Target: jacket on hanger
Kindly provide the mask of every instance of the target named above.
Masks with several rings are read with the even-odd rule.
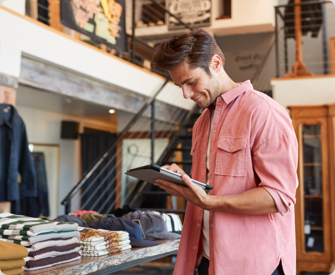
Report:
[[[25,125],[22,119],[12,105],[6,104],[0,104],[0,201],[15,201],[20,198],[29,197],[37,197],[37,187],[35,171],[31,154],[28,148],[28,144]],[[19,174],[21,175],[21,180],[20,189],[19,191],[18,178]]]
[[[314,3],[316,4],[305,5],[301,5],[301,25],[302,35],[306,35],[309,31],[312,33],[311,37],[317,37],[321,27],[323,23],[323,16],[321,3]],[[285,9],[284,19],[285,25],[285,38],[295,38],[295,17],[294,6],[287,6]],[[294,4],[294,0],[290,0],[288,4]],[[302,3],[307,2],[311,0],[301,0]]]

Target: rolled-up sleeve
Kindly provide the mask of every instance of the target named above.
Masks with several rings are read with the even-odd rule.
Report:
[[[291,132],[282,133],[276,137],[259,144],[253,153],[253,159],[254,169],[260,181],[258,187],[263,187],[272,197],[280,214],[284,215],[293,210],[296,200],[295,196],[298,185],[297,171],[298,157],[298,145],[295,133],[290,131]]]

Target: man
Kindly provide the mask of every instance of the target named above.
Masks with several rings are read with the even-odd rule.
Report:
[[[188,201],[179,251],[174,271],[175,275],[193,274],[197,267],[199,274],[224,275],[268,275],[275,274],[296,275],[295,223],[294,214],[295,193],[298,183],[296,172],[298,157],[296,137],[289,117],[285,109],[265,94],[255,91],[250,82],[236,83],[230,79],[224,69],[224,56],[213,37],[201,29],[196,29],[187,34],[177,36],[165,41],[157,47],[153,60],[154,67],[163,71],[168,71],[175,84],[181,88],[184,98],[194,100],[204,110],[193,128],[192,148],[191,152],[193,160],[191,177],[213,186],[213,190],[207,195],[202,188],[192,183],[187,175],[175,163],[167,168],[183,175],[183,180],[188,187],[183,187],[161,180],[156,180],[155,184],[166,190],[169,194],[182,197]]]

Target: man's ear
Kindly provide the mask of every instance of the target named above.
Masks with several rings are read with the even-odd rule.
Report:
[[[219,55],[215,54],[212,56],[211,63],[212,68],[215,72],[219,72],[222,68],[222,61]]]

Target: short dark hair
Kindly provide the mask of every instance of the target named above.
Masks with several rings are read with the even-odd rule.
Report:
[[[209,66],[212,56],[215,54],[219,55],[224,66],[225,59],[221,50],[218,46],[213,36],[212,36],[204,30],[197,28],[199,29],[194,29],[189,33],[176,36],[164,41],[158,46],[157,46],[152,60],[153,68],[159,71],[170,71],[173,67],[182,63],[186,60],[192,69],[199,67],[203,68],[210,77],[211,75]]]

